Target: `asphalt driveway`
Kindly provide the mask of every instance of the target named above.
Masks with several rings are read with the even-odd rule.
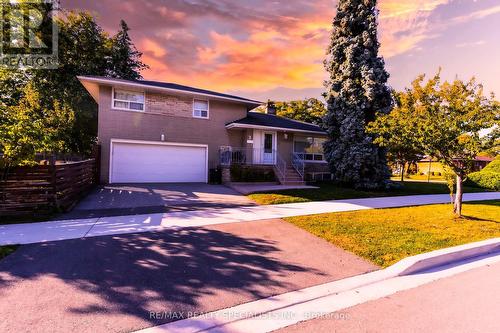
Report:
[[[98,217],[158,213],[177,211],[200,210],[210,208],[228,208],[257,205],[253,201],[233,190],[223,185],[213,185],[198,183],[185,183],[183,184],[141,184],[107,185],[96,188],[75,207],[71,212],[55,218],[60,219],[89,218]]]
[[[41,332],[127,332],[184,318],[196,313],[213,311],[273,295],[339,279],[377,269],[377,267],[314,236],[279,219],[159,232],[80,239],[23,246],[0,263],[0,332],[36,331]]]

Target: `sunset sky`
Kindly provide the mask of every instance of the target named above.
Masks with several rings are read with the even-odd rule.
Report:
[[[85,9],[93,13],[102,27],[110,33],[115,33],[121,18],[130,25],[132,39],[140,51],[144,53],[143,60],[152,68],[142,74],[147,79],[178,83],[246,96],[264,101],[268,99],[287,100],[319,96],[323,90],[322,83],[326,75],[322,65],[337,1],[331,0],[104,0],[97,1],[76,0],[61,0],[62,7],[68,9]],[[421,73],[434,74],[441,65],[445,78],[452,79],[457,75],[465,80],[474,75],[486,88],[500,96],[500,0],[379,0],[381,53],[384,57],[391,77],[390,84],[398,90],[407,86],[415,76]]]

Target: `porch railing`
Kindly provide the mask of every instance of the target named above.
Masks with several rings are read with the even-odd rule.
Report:
[[[226,146],[224,147],[220,147],[219,152],[219,161],[222,166],[239,165],[277,165],[278,155],[276,150],[269,150],[261,148],[233,147]]]
[[[278,174],[277,176],[282,183],[286,181],[287,164],[285,160],[278,154],[277,153],[277,158],[276,162],[275,169]]]
[[[305,169],[305,163],[303,154],[293,153],[292,154],[292,165],[297,172],[301,177],[303,179],[304,179]]]

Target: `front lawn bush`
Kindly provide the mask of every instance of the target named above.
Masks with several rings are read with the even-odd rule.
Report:
[[[500,173],[500,157],[497,157],[497,158],[487,165],[481,172],[484,171],[489,172]]]
[[[495,160],[490,163],[482,170],[478,172],[471,173],[468,177],[466,184],[470,186],[479,187],[494,190],[500,190],[500,158],[497,157]]]
[[[467,185],[477,187],[494,190],[500,190],[500,171],[499,173],[484,171],[471,173],[468,177]]]
[[[249,166],[232,165],[230,170],[231,174],[231,180],[235,182],[272,182],[276,181],[276,178],[274,172],[271,168],[261,168]]]

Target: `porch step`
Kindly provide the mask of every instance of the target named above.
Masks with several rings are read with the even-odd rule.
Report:
[[[305,182],[301,181],[292,182],[284,181],[286,182],[281,183],[281,185],[290,186],[306,186],[307,184]]]
[[[287,166],[286,170],[285,171],[285,177],[280,177],[279,172],[275,172],[278,177],[279,182],[283,185],[303,186],[306,185],[306,184],[303,179],[297,171],[291,166]]]

